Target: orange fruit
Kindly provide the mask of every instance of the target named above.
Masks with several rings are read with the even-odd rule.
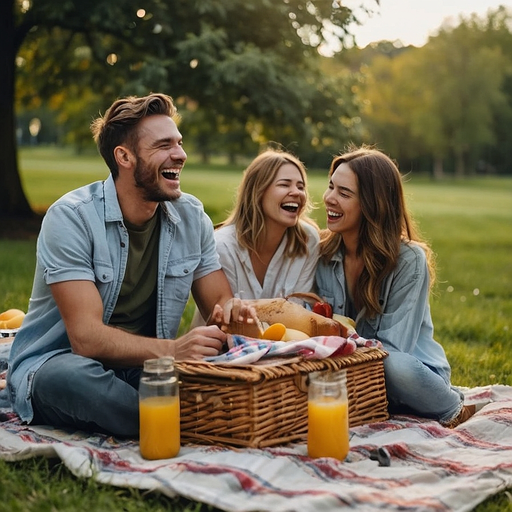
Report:
[[[22,310],[16,309],[10,309],[0,313],[0,321],[6,321],[11,319],[12,318],[21,314],[25,314]]]
[[[262,339],[274,341],[281,341],[286,332],[286,326],[281,323],[274,323],[265,330],[262,335]]]
[[[8,320],[1,322],[5,325],[4,326],[3,328],[8,329],[16,329],[20,327],[22,323],[25,316],[24,312],[23,314],[18,315]]]
[[[15,329],[20,327],[22,323],[26,313],[21,310],[17,309],[10,309],[0,314],[0,328],[5,329]]]

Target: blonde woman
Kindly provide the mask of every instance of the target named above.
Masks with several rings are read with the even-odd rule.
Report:
[[[271,298],[285,296],[293,292],[309,292],[313,289],[315,270],[318,257],[319,237],[317,225],[306,216],[312,207],[308,196],[306,169],[299,159],[287,152],[271,149],[265,151],[255,158],[246,169],[238,189],[235,206],[229,216],[214,233],[221,265],[227,277],[233,292],[243,299]],[[192,325],[201,321],[197,311]]]
[[[406,207],[400,173],[393,161],[380,151],[362,146],[334,158],[330,167],[328,188],[324,194],[328,228],[321,235],[321,254],[316,277],[319,295],[332,305],[334,312],[356,319],[356,330],[362,337],[379,339],[389,354],[384,363],[387,392],[391,410],[397,412],[407,412],[437,420],[446,426],[453,427],[466,420],[475,412],[475,405],[464,406],[462,392],[450,384],[451,369],[442,346],[434,340],[429,303],[429,293],[435,278],[433,255],[427,244],[420,240]]]

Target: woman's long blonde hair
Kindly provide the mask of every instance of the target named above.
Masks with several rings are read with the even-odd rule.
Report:
[[[264,193],[273,182],[280,168],[287,163],[293,164],[299,171],[304,184],[306,195],[306,203],[299,216],[299,221],[295,226],[287,228],[287,241],[286,254],[290,257],[302,256],[307,254],[308,235],[300,221],[304,221],[317,226],[308,216],[312,208],[307,189],[307,180],[306,169],[300,160],[291,154],[280,150],[268,149],[256,157],[244,171],[243,177],[238,189],[235,205],[228,217],[221,225],[233,224],[236,229],[237,238],[240,244],[250,251],[257,251],[258,243],[266,237],[266,226],[262,203]]]
[[[357,177],[362,218],[359,233],[357,255],[362,257],[364,268],[354,288],[354,297],[355,305],[360,311],[364,309],[364,317],[372,318],[383,311],[379,299],[383,281],[397,267],[401,242],[411,242],[421,246],[426,251],[431,288],[435,281],[435,264],[433,252],[425,241],[421,239],[413,219],[407,209],[404,194],[401,175],[396,164],[386,155],[378,150],[368,146],[363,146],[358,148],[350,147],[347,153],[335,157],[330,165],[329,178],[341,163],[346,163]],[[325,261],[330,261],[336,252],[345,250],[342,235],[326,229],[321,231],[320,257]]]

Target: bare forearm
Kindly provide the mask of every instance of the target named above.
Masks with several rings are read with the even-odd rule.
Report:
[[[178,360],[199,360],[205,357],[217,355],[227,340],[226,334],[217,326],[201,326],[176,339],[159,339],[135,335],[114,327],[103,325],[89,331],[86,336],[69,336],[74,351],[81,355],[101,361],[113,367],[128,367],[141,366],[146,359],[156,358],[166,356],[171,356]]]
[[[130,333],[118,328],[106,325],[101,325],[90,328],[87,333],[75,334],[70,334],[70,341],[74,352],[80,355],[101,361],[110,366],[127,367],[142,366],[144,361],[148,359],[166,356],[175,356],[176,340],[152,338]]]
[[[217,355],[226,339],[225,333],[217,326],[207,326],[199,327],[176,339],[160,339],[136,335],[103,323],[103,304],[96,288],[93,283],[86,281],[75,281],[52,284],[52,291],[61,313],[72,349],[77,354],[101,361],[111,366],[125,367],[142,366],[144,360],[166,356],[174,356],[177,360],[192,359],[201,359],[207,356]]]

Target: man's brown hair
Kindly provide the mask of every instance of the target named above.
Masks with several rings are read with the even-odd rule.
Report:
[[[171,97],[160,93],[153,93],[144,97],[138,97],[132,96],[116,100],[102,117],[95,119],[91,124],[91,130],[100,153],[109,168],[114,179],[118,177],[118,167],[114,155],[114,149],[120,145],[125,145],[135,152],[138,140],[137,127],[142,118],[154,115],[165,115],[174,118],[178,113]]]

